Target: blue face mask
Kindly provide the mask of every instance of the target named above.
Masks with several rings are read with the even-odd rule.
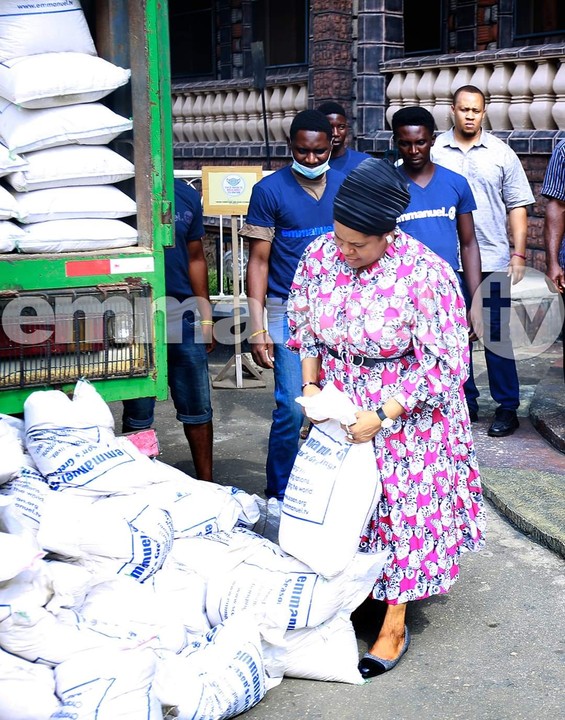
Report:
[[[313,168],[305,166],[299,163],[293,158],[292,169],[303,176],[308,179],[317,179],[326,172],[327,172],[330,166],[329,163],[329,158],[323,163]]]

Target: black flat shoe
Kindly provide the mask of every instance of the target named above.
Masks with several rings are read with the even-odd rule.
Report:
[[[515,411],[498,408],[495,412],[495,417],[487,432],[488,436],[493,437],[505,437],[511,435],[519,426],[519,422]]]
[[[359,671],[364,679],[368,679],[392,670],[399,662],[402,657],[406,652],[410,644],[411,638],[407,625],[405,628],[405,637],[403,646],[398,656],[392,660],[383,659],[368,652],[363,656],[358,665]]]

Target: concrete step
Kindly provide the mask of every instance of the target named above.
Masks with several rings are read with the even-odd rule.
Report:
[[[532,424],[541,435],[554,447],[561,453],[565,453],[565,386],[563,368],[563,359],[553,364],[537,385],[530,404],[529,413]]]

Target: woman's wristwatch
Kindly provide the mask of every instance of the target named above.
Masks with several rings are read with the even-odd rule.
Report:
[[[376,411],[376,413],[379,418],[381,422],[381,428],[387,429],[393,426],[394,420],[388,417],[381,406]]]

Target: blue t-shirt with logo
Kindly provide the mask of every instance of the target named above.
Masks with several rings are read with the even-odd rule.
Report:
[[[319,236],[333,230],[333,204],[335,196],[345,176],[341,173],[331,169],[326,172],[326,186],[321,199],[317,200],[306,192],[299,184],[289,165],[264,178],[253,187],[246,220],[248,224],[263,227],[275,227],[275,232],[269,258],[269,267],[267,297],[286,300],[293,280],[298,263],[307,245]]]
[[[175,213],[174,224],[175,246],[165,248],[165,283],[167,295],[174,297],[181,302],[193,294],[188,272],[189,264],[188,242],[199,240],[204,236],[203,213],[199,193],[180,179],[174,179],[174,193]]]
[[[346,175],[353,169],[359,165],[362,162],[372,156],[362,152],[347,148],[342,156],[335,158],[330,158],[330,167]]]
[[[407,181],[411,199],[409,205],[397,221],[400,228],[421,242],[449,263],[454,270],[460,269],[459,250],[459,241],[457,231],[457,216],[465,213],[469,213],[476,209],[475,199],[468,182],[465,177],[448,169],[436,164],[434,174],[426,187],[421,187],[410,179],[402,169],[402,165],[398,168]]]

